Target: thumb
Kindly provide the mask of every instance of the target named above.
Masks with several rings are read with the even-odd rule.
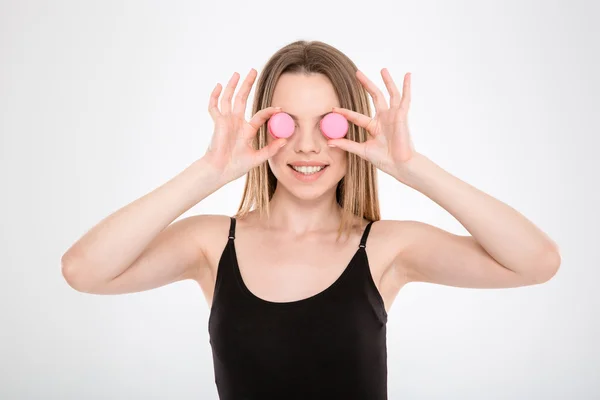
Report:
[[[287,143],[287,139],[279,139],[274,141],[269,145],[264,147],[258,151],[258,157],[261,163],[267,160],[275,155],[280,149],[282,147]]]
[[[364,152],[364,143],[359,143],[353,140],[343,139],[332,139],[328,141],[328,146],[335,148],[339,148],[346,151],[362,156]]]

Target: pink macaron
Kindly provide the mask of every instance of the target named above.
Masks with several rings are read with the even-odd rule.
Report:
[[[348,122],[346,118],[340,114],[334,113],[330,113],[321,119],[320,124],[320,128],[323,135],[330,139],[338,139],[343,137],[346,135],[349,128]],[[295,129],[295,125],[294,121],[290,115],[284,112],[280,112],[270,117],[267,124],[269,133],[276,139],[281,138],[289,138],[293,133]]]
[[[295,124],[291,116],[284,112],[279,112],[270,117],[268,121],[268,130],[271,135],[276,139],[281,138],[289,138],[293,133],[295,128]]]
[[[334,113],[333,112],[326,115],[320,122],[320,127],[322,132],[327,138],[332,139],[337,139],[341,138],[345,136],[349,128],[347,119],[340,114]]]

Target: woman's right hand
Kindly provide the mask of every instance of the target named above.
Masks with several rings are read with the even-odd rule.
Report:
[[[259,128],[275,113],[280,112],[280,108],[271,107],[261,110],[254,115],[249,122],[245,120],[245,112],[247,99],[257,74],[257,70],[251,69],[237,94],[232,108],[231,100],[240,77],[236,71],[231,77],[225,89],[219,108],[218,101],[222,86],[218,83],[211,93],[208,110],[215,124],[214,131],[209,147],[203,158],[208,164],[215,168],[226,182],[232,181],[244,175],[251,169],[259,165],[274,155],[286,143],[286,139],[273,140],[269,145],[257,150],[253,149],[252,142]]]

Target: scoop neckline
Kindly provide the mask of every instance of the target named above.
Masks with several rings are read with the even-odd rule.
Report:
[[[243,293],[254,300],[272,307],[292,307],[306,304],[316,300],[326,295],[341,283],[354,265],[355,263],[355,259],[366,249],[360,245],[339,276],[329,286],[317,293],[301,299],[280,302],[268,300],[260,297],[253,293],[247,286],[241,274],[235,244],[235,240],[229,238],[229,244],[231,247],[233,258],[233,266],[236,279]],[[366,261],[368,264],[368,259]]]

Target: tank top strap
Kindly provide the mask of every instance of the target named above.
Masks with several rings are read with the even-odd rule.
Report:
[[[229,236],[229,240],[231,240],[235,239],[235,234],[236,220],[234,217],[230,217],[230,223]]]
[[[387,323],[387,313],[384,301],[374,281],[367,253],[365,252],[366,242],[372,226],[375,221],[370,221],[365,228],[361,240],[358,251],[362,252],[362,257],[358,257],[356,262],[357,264],[353,274],[353,279],[356,285],[358,291],[364,293],[371,308],[382,326]]]
[[[214,311],[227,304],[233,299],[234,301],[239,295],[237,291],[235,265],[236,267],[236,258],[234,246],[236,219],[230,216],[230,226],[227,241],[220,256],[217,269],[214,288],[213,297],[210,309],[212,315]]]
[[[366,246],[366,242],[372,225],[374,221],[370,221],[365,228],[359,245],[359,248],[365,248]]]

